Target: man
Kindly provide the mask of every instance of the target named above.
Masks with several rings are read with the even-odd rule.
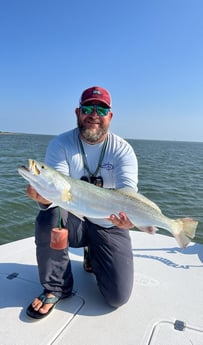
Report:
[[[109,131],[109,127],[113,116],[111,108],[111,97],[108,91],[101,87],[96,86],[86,89],[82,94],[79,106],[75,111],[77,119],[77,128],[55,137],[48,146],[44,163],[53,167],[66,175],[92,183],[104,188],[116,189],[127,187],[137,190],[138,174],[137,160],[133,149],[126,141]],[[70,247],[86,247],[84,267],[95,274],[98,286],[107,303],[111,306],[116,308],[127,302],[131,293],[133,282],[133,259],[129,234],[129,229],[135,226],[121,210],[119,215],[109,215],[109,219],[86,219],[84,223],[78,218],[64,210],[60,209],[60,220],[63,227],[68,229],[68,241]],[[36,237],[37,257],[40,279],[45,291],[31,303],[27,310],[27,314],[34,318],[42,318],[48,315],[59,299],[68,297],[72,294],[73,278],[67,248],[60,250],[55,250],[50,247],[50,235],[53,228],[57,227],[59,214],[59,208],[53,207],[49,200],[42,198],[32,187],[28,186],[27,193],[32,199],[38,201],[41,209],[36,220]]]

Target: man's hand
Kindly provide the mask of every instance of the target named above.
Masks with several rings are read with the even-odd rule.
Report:
[[[109,219],[112,223],[114,225],[120,228],[125,229],[131,229],[135,227],[140,230],[146,232],[150,234],[154,234],[157,230],[157,228],[152,226],[144,227],[138,227],[130,221],[125,212],[120,212],[118,218],[116,215],[112,214],[109,218]]]
[[[118,218],[117,216],[113,214],[108,218],[112,223],[114,225],[120,228],[125,229],[130,229],[134,227],[135,225],[129,220],[127,216],[124,212],[120,212]]]
[[[28,185],[26,192],[27,196],[31,198],[33,200],[45,205],[50,205],[51,203],[50,201],[44,198],[39,194],[37,192],[31,185]]]

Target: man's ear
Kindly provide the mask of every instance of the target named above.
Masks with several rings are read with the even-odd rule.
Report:
[[[113,116],[113,112],[110,112],[111,120]]]
[[[76,116],[79,116],[80,110],[79,108],[76,108],[75,111]]]

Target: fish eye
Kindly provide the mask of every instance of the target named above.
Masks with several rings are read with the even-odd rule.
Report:
[[[43,169],[45,169],[45,166],[43,165],[40,167]]]

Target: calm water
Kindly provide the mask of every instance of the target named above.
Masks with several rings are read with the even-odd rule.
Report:
[[[139,191],[157,203],[164,213],[168,216],[173,218],[182,217],[193,217],[199,221],[196,237],[194,241],[203,243],[203,143],[174,142],[160,141],[129,140],[137,155],[139,164]],[[1,134],[0,139],[0,193],[1,197],[0,202],[0,244],[34,235],[34,221],[38,208],[35,202],[27,198],[25,194],[26,182],[17,172],[17,167],[23,164],[27,165],[27,159],[32,158],[44,161],[43,160],[46,148],[52,136],[40,135],[11,134],[5,135]]]

